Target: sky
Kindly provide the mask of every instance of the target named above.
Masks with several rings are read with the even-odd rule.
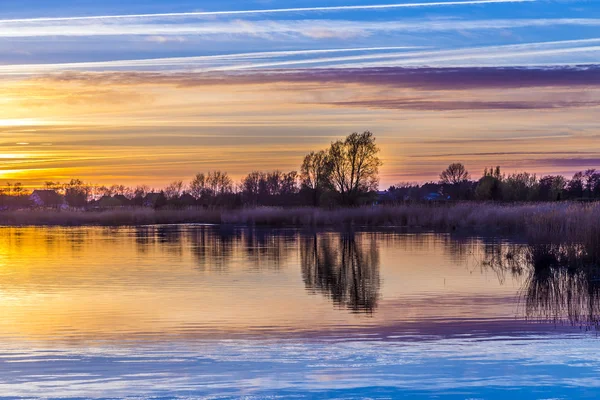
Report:
[[[0,182],[21,182],[30,187],[42,186],[43,182],[80,178],[90,183],[164,186],[174,179],[188,181],[198,172],[220,169],[238,179],[252,170],[298,170],[304,155],[352,132],[370,130],[376,135],[384,164],[380,171],[382,188],[398,183],[437,180],[440,171],[451,162],[463,162],[476,178],[486,166],[501,165],[505,172],[529,171],[534,173],[571,175],[578,170],[600,167],[600,0],[473,0],[419,1],[361,0],[297,1],[103,0],[8,0],[0,2]]]

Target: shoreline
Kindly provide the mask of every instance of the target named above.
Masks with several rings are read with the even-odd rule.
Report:
[[[527,235],[561,237],[575,240],[600,235],[600,202],[586,203],[569,202],[553,203],[487,203],[461,202],[449,204],[415,204],[391,206],[375,206],[355,208],[342,208],[330,210],[317,208],[287,208],[265,207],[238,209],[171,209],[127,208],[102,211],[54,210],[44,209],[5,211],[0,212],[0,226],[10,227],[35,226],[130,226],[195,223],[199,224],[236,225],[275,227],[350,227],[355,226],[413,228],[425,229],[495,231],[506,233],[523,233]]]

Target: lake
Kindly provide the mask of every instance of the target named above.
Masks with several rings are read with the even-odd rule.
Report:
[[[595,276],[570,272],[533,272],[528,262],[540,250],[517,239],[406,231],[392,229],[345,232],[185,225],[114,228],[92,227],[74,228],[0,227],[0,397],[91,398],[396,398],[401,397],[446,399],[597,398],[600,393],[600,340],[596,334],[600,287]]]

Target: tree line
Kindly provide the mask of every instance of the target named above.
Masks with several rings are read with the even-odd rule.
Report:
[[[110,204],[159,207],[168,206],[238,207],[271,206],[312,206],[321,207],[354,206],[377,203],[397,203],[409,201],[455,200],[508,201],[554,201],[580,199],[600,199],[600,171],[592,169],[576,173],[570,180],[560,175],[537,176],[527,172],[504,174],[499,166],[485,169],[480,179],[473,180],[467,168],[461,163],[453,163],[440,173],[438,181],[421,184],[402,183],[390,187],[386,192],[378,192],[379,170],[382,162],[379,156],[380,151],[373,133],[366,131],[362,133],[352,133],[345,138],[332,142],[329,147],[306,154],[298,171],[252,171],[236,183],[225,171],[213,171],[198,173],[188,183],[181,180],[172,182],[164,188],[156,190],[144,185],[133,187],[121,185],[104,186],[90,185],[78,179],[63,183],[50,181],[46,182],[43,189],[58,193],[68,206],[75,207],[97,206],[102,198],[120,199]],[[30,193],[21,183],[11,183],[0,189],[0,207],[22,207],[32,205],[29,197]]]
[[[373,133],[366,131],[362,133],[353,133],[343,139],[332,142],[328,148],[307,154],[304,158],[299,171],[252,171],[237,183],[225,171],[211,171],[207,173],[198,173],[189,183],[179,180],[172,182],[162,189],[156,190],[144,185],[130,187],[122,185],[102,186],[89,185],[78,179],[74,179],[65,184],[58,182],[46,182],[43,189],[53,191],[62,195],[69,206],[82,207],[95,203],[104,197],[118,197],[127,200],[130,205],[139,206],[147,204],[148,197],[153,196],[153,206],[217,206],[222,207],[303,205],[322,206],[352,206],[371,203],[376,200],[377,196],[379,166],[383,165],[379,157],[380,150]],[[20,183],[13,183],[0,190],[0,206],[15,205],[25,205],[30,194]]]
[[[422,184],[400,184],[390,187],[388,191],[389,197],[393,201],[422,199],[432,193],[438,193],[442,199],[463,200],[496,201],[516,202],[537,201],[586,200],[593,200],[600,199],[600,171],[592,169],[575,173],[572,178],[568,179],[561,175],[546,175],[539,177],[535,174],[524,172],[506,174],[502,172],[500,166],[485,168],[480,179],[472,181],[470,173],[462,163],[452,163],[440,174],[439,181]]]

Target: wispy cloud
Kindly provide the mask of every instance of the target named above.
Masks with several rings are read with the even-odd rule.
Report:
[[[376,68],[295,70],[284,73],[263,72],[226,74],[170,73],[151,73],[123,72],[101,73],[70,72],[40,77],[56,82],[78,82],[102,86],[107,84],[136,85],[149,83],[171,85],[179,87],[210,86],[214,85],[233,86],[265,84],[302,84],[322,86],[328,85],[358,84],[391,88],[406,88],[418,90],[438,91],[480,89],[538,88],[562,86],[572,88],[581,88],[600,87],[600,65],[574,67],[524,68],[471,67],[465,68],[408,68],[398,67]]]
[[[365,68],[402,66],[407,67],[452,67],[505,66],[528,66],[594,64],[598,64],[600,53],[599,38],[587,39],[529,43],[514,45],[485,46],[446,50],[439,50],[415,52],[407,52],[403,54],[386,54],[373,57],[369,60],[364,57],[349,59],[350,63],[343,63],[341,57],[333,68]]]
[[[180,57],[134,60],[122,60],[95,62],[61,63],[14,65],[6,65],[0,66],[0,75],[25,75],[54,72],[69,71],[136,69],[150,69],[170,67],[173,69],[202,68],[208,70],[212,68],[216,70],[225,69],[236,63],[243,62],[243,66],[250,68],[265,60],[282,59],[289,57],[314,57],[324,54],[347,53],[364,53],[385,52],[416,49],[420,47],[406,46],[394,46],[392,47],[366,47],[296,50],[284,51],[260,52],[241,53],[188,57]],[[342,58],[345,62],[348,58]]]
[[[421,98],[415,98],[411,99],[387,99],[365,100],[338,102],[332,104],[345,107],[384,109],[412,110],[435,111],[468,111],[491,110],[531,110],[554,109],[576,108],[583,107],[595,107],[600,105],[600,99],[593,101],[546,101],[542,100],[536,101],[519,100],[503,101],[472,100],[468,101],[452,100],[433,100]]]
[[[124,71],[129,70],[148,71],[195,72],[200,73],[213,72],[258,71],[266,69],[283,71],[298,68],[306,69],[317,68],[341,68],[416,67],[442,67],[465,66],[474,67],[483,66],[572,65],[597,64],[600,57],[600,38],[529,43],[523,44],[473,47],[448,50],[415,50],[410,47],[380,47],[263,52],[216,55],[207,56],[92,62],[45,64],[9,65],[0,66],[0,75],[26,75],[70,71]],[[322,57],[329,53],[351,53],[346,55]]]
[[[177,42],[181,43],[186,41],[186,38],[181,36],[151,36],[146,38],[146,40],[151,42],[160,43]]]
[[[234,36],[254,36],[273,39],[300,37],[316,39],[348,38],[385,33],[413,33],[455,31],[469,31],[532,28],[564,26],[583,27],[600,27],[600,19],[588,18],[562,18],[544,19],[535,19],[448,20],[426,19],[403,21],[375,21],[371,22],[346,20],[288,20],[282,21],[260,20],[240,20],[217,22],[206,22],[171,24],[149,23],[145,24],[90,22],[79,21],[59,23],[55,22],[47,23],[0,24],[0,37],[10,38],[55,36],[60,37],[83,37],[129,35],[145,35],[164,38],[167,42],[169,36],[181,37],[186,35],[209,36],[219,40],[227,40]]]
[[[83,16],[38,18],[8,19],[0,20],[0,24],[10,24],[24,22],[55,22],[78,21],[101,20],[130,19],[151,18],[151,19],[164,18],[214,17],[215,16],[229,16],[259,14],[302,13],[313,12],[359,11],[368,10],[380,10],[406,8],[457,6],[494,4],[503,3],[516,3],[535,2],[538,0],[466,0],[464,1],[448,1],[426,2],[402,3],[371,5],[353,5],[314,7],[293,8],[241,10],[227,11],[212,11],[169,13],[139,14]]]

